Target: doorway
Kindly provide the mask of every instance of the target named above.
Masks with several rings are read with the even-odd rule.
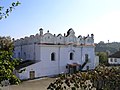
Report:
[[[30,79],[34,79],[35,77],[35,71],[30,71],[29,73]]]

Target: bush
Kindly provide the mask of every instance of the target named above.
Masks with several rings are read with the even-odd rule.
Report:
[[[80,89],[85,90],[90,90],[94,88],[96,88],[98,90],[120,90],[120,67],[107,67],[103,65],[104,66],[98,66],[94,71],[80,72],[73,74],[63,74],[59,76],[61,77],[59,77],[53,82],[49,85],[47,89],[50,90],[76,90]]]

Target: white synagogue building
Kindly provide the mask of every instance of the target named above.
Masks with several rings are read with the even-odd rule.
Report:
[[[19,78],[22,79],[32,79],[34,78],[46,76],[55,75],[63,73],[73,73],[77,71],[84,70],[90,70],[95,68],[99,63],[99,59],[95,54],[94,35],[92,34],[85,37],[86,36],[82,37],[80,34],[77,38],[75,35],[75,33],[73,29],[71,27],[67,32],[67,33],[63,35],[61,34],[56,35],[51,34],[48,30],[44,35],[42,27],[40,30],[39,28],[40,33],[35,35],[30,35],[30,37],[26,37],[15,40],[14,39],[14,44],[15,48],[14,51],[14,55],[16,58],[20,58],[23,61],[18,68],[21,69],[19,70],[25,69],[25,71],[21,73],[18,74]]]

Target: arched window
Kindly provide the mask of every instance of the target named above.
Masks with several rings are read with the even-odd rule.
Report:
[[[18,52],[18,58],[20,58],[20,52]]]
[[[55,61],[55,53],[51,53],[51,61]]]
[[[24,60],[26,60],[26,52],[24,52]]]
[[[87,63],[88,59],[88,54],[85,54],[85,60]]]
[[[70,60],[73,60],[73,57],[74,55],[71,51],[70,56]]]

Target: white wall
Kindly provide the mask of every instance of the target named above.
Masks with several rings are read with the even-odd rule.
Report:
[[[20,58],[24,60],[34,60],[35,58],[34,54],[35,50],[35,46],[34,45],[36,44],[32,44],[28,45],[24,45],[16,46],[15,49],[14,53],[16,58],[19,58],[18,53],[20,53]],[[26,57],[25,55],[26,53]]]
[[[94,69],[95,67],[95,61],[94,46],[89,46],[85,47],[81,46],[63,45],[36,45],[35,50],[36,54],[35,55],[35,59],[40,62],[38,62],[34,64],[27,67],[26,66],[26,71],[19,75],[19,76],[21,79],[25,79],[29,78],[29,72],[31,71],[35,71],[35,73],[36,77],[47,76],[52,75],[59,74],[63,72],[67,73],[68,69],[66,69],[66,65],[69,63],[78,63],[82,65],[85,61],[85,54],[88,54],[89,58],[89,62],[87,64],[83,69],[84,70],[88,69],[85,67],[89,66],[89,69]],[[54,52],[55,54],[55,61],[51,61],[51,53]],[[73,60],[70,60],[69,56],[70,52],[74,53],[74,56]]]
[[[87,64],[83,69],[84,70],[88,69],[87,68],[88,65],[89,67],[89,69],[94,69],[95,68],[94,63],[95,63],[94,60],[95,62],[95,57],[94,46],[90,47],[92,46],[84,46],[82,51],[83,51],[82,55],[83,53],[82,57],[83,59],[82,60],[82,65],[85,61],[85,54],[88,54],[89,58],[88,56],[89,60],[89,62]]]
[[[60,33],[57,37],[55,34],[52,34],[48,32],[44,34],[40,35],[41,34],[31,35],[29,37],[25,37],[20,39],[15,40],[14,43],[15,47],[18,46],[23,45],[27,45],[37,43],[47,43],[51,44],[49,43],[55,44],[59,44],[57,43],[63,44],[67,44],[71,43],[78,44],[83,44],[90,45],[94,44],[94,37],[91,35],[90,37],[89,35],[85,37],[86,36],[82,37],[82,36],[78,38],[77,37],[76,35],[75,37],[75,33],[73,29],[69,31],[68,29],[69,33],[69,34],[62,36]],[[61,36],[61,40],[60,38]]]
[[[94,60],[95,64],[95,67],[99,65],[99,56],[95,56],[95,62]]]
[[[83,69],[84,70],[88,69],[87,68],[88,65],[89,67],[89,69],[93,69],[96,67],[97,63],[96,59],[95,58],[94,43],[94,39],[93,35],[89,36],[89,34],[87,37],[83,37],[81,36],[77,38],[73,29],[69,29],[67,33],[68,34],[63,36],[60,34],[57,36],[50,33],[49,34],[49,30],[47,33],[43,34],[30,35],[30,37],[27,37],[19,39],[14,42],[15,47],[15,51],[14,52],[17,59],[18,57],[18,53],[20,53],[20,58],[22,58],[24,60],[35,60],[37,63],[34,64],[27,67],[26,66],[26,70],[24,73],[20,74],[20,78],[24,79],[29,78],[29,73],[31,70],[36,72],[35,73],[36,77],[46,76],[51,75],[62,73],[67,71],[66,66],[69,63],[77,63],[82,65],[85,61],[85,54],[88,54],[89,61]],[[51,61],[51,53],[54,52],[55,54],[55,61]],[[72,52],[74,55],[73,60],[70,60],[69,55]],[[55,44],[53,45],[47,45],[49,44]],[[62,44],[63,45],[58,45],[58,44]],[[72,45],[67,45],[70,44]]]
[[[120,64],[120,58],[112,58],[108,58],[108,63],[111,64]],[[112,59],[112,61],[110,60]]]
[[[21,73],[19,73],[19,78],[22,79],[26,79],[30,78],[30,76],[29,72],[31,71],[35,71],[35,77],[44,76],[45,76],[45,72],[43,67],[44,63],[43,65],[42,62],[38,62],[38,63],[31,65],[21,69],[21,70],[24,69],[25,69],[25,71]]]

